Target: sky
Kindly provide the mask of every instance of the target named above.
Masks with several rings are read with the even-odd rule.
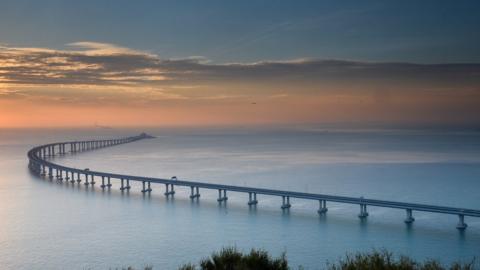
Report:
[[[0,127],[92,126],[96,123],[104,126],[235,125],[320,124],[412,126],[457,126],[480,127],[480,1],[279,1],[46,1],[0,0]]]

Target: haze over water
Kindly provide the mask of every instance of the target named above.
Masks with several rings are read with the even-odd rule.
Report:
[[[52,129],[44,130],[22,129],[1,129],[0,134],[0,245],[0,262],[5,269],[102,269],[119,267],[152,265],[157,269],[174,269],[184,262],[195,262],[222,246],[234,245],[241,249],[264,248],[276,256],[285,251],[293,267],[302,265],[307,269],[317,269],[349,252],[383,248],[420,259],[437,258],[443,262],[480,257],[480,219],[467,217],[468,228],[463,234],[456,231],[457,216],[414,212],[415,222],[409,228],[404,224],[405,210],[368,207],[370,215],[364,223],[357,218],[359,206],[327,203],[329,210],[325,218],[317,215],[317,202],[293,199],[291,211],[280,211],[281,198],[260,195],[257,210],[247,207],[247,194],[229,193],[228,205],[220,207],[216,201],[216,191],[201,190],[199,203],[192,203],[188,197],[190,189],[177,187],[174,200],[164,198],[164,185],[153,185],[152,196],[143,196],[137,183],[128,193],[120,193],[116,180],[111,191],[102,191],[98,180],[94,188],[51,181],[35,177],[28,172],[26,154],[31,147],[44,143],[79,139],[108,138],[138,134],[142,129]],[[136,175],[168,178],[175,175],[180,179],[289,190],[471,208],[480,209],[480,132],[465,130],[338,130],[314,127],[291,127],[271,129],[242,128],[169,128],[144,130],[158,138],[72,155],[55,158],[55,162],[79,168]]]

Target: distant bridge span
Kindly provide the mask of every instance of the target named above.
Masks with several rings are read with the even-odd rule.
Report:
[[[405,223],[409,224],[414,222],[413,211],[418,211],[457,215],[458,219],[457,229],[466,230],[465,216],[474,217],[480,217],[480,210],[412,203],[351,197],[288,191],[260,188],[238,186],[179,180],[175,178],[168,179],[110,173],[68,167],[50,162],[48,158],[57,155],[64,155],[68,153],[76,153],[128,143],[153,137],[143,133],[141,135],[116,139],[61,142],[42,145],[33,148],[28,152],[29,168],[34,174],[51,179],[64,180],[73,184],[83,182],[86,186],[95,184],[95,177],[100,177],[102,183],[100,187],[103,189],[112,187],[112,180],[120,181],[120,191],[131,189],[130,181],[142,182],[142,193],[152,193],[151,183],[164,184],[166,188],[165,193],[166,197],[175,195],[175,186],[181,186],[190,187],[191,191],[190,198],[194,200],[200,197],[199,188],[218,190],[218,202],[223,203],[228,200],[227,191],[246,193],[250,196],[247,205],[252,206],[258,205],[257,194],[282,197],[281,209],[290,209],[290,198],[295,198],[319,201],[319,208],[317,212],[321,215],[325,215],[328,210],[326,203],[330,202],[352,204],[356,204],[360,206],[359,218],[363,219],[368,217],[367,206],[371,206],[402,209],[406,211]]]

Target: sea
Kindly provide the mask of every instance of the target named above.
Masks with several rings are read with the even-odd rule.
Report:
[[[201,197],[197,202],[189,199],[190,188],[177,187],[174,198],[166,198],[164,185],[153,184],[151,195],[141,194],[141,183],[133,183],[130,192],[120,192],[119,181],[114,180],[111,190],[101,190],[98,178],[94,187],[55,181],[37,177],[29,172],[26,153],[31,148],[41,144],[73,140],[104,139],[135,135],[146,132],[156,138],[87,152],[52,158],[53,162],[77,168],[126,174],[207,182],[285,190],[480,209],[480,131],[457,129],[353,129],[312,126],[246,127],[89,128],[0,129],[0,269],[119,269],[131,266],[137,269],[152,265],[155,269],[176,269],[183,263],[195,263],[224,247],[233,247],[246,252],[253,248],[266,250],[275,257],[285,253],[292,269],[322,269],[349,254],[387,249],[398,256],[407,255],[419,260],[437,259],[446,264],[456,261],[468,262],[480,256],[480,218],[466,217],[467,229],[461,233],[456,228],[458,216],[413,211],[415,222],[409,226],[404,223],[405,210],[368,207],[369,216],[364,221],[358,218],[359,206],[327,202],[328,212],[323,216],[318,215],[318,202],[292,198],[290,211],[281,211],[281,197],[258,195],[258,206],[253,208],[247,206],[248,194],[228,192],[228,204],[217,204],[217,191],[200,189]]]

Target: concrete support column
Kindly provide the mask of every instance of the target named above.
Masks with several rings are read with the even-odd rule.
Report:
[[[412,209],[406,209],[406,219],[403,221],[408,224],[409,224],[415,221],[415,219],[413,217],[412,213]]]
[[[174,185],[173,184],[165,184],[166,188],[166,192],[163,194],[167,196],[167,197],[171,195],[173,196],[175,193],[174,189]],[[171,185],[171,189],[169,191],[169,186]]]
[[[89,185],[89,179],[88,174],[85,174],[85,180],[84,185],[87,186]]]
[[[197,186],[198,187],[191,186],[191,193],[190,198],[192,199],[199,198],[200,196],[199,191],[199,187]]]
[[[105,182],[105,176],[102,176],[102,183],[100,187],[103,189],[106,187]]]
[[[45,176],[46,174],[46,172],[45,165],[40,166],[42,167],[41,176]]]
[[[360,204],[360,212],[358,216],[358,217],[363,219],[364,218],[368,217],[367,206],[366,204]]]
[[[105,185],[109,188],[112,186],[111,181],[109,176],[107,179],[107,185]]]
[[[328,208],[326,206],[326,201],[324,200],[319,200],[319,210],[317,211],[320,215],[325,214],[328,210]]]
[[[464,220],[464,216],[463,214],[459,214],[458,216],[459,220],[457,225],[456,228],[461,231],[465,230],[466,229],[468,225],[466,224]]]
[[[66,171],[65,172],[65,179],[66,181],[70,180],[69,174],[68,173],[70,172]]]
[[[77,181],[76,179],[77,183],[78,183],[82,182],[81,181],[80,173],[77,173]]]
[[[149,180],[148,183],[147,188],[148,186],[147,191],[150,192],[152,191],[151,185],[151,183]]]
[[[126,179],[126,185],[125,189],[129,190],[131,187],[129,183],[129,179]]]
[[[249,192],[249,200],[247,204],[250,206],[252,205],[256,205],[258,202],[256,198],[256,193]]]
[[[94,176],[92,173],[91,178],[91,182],[89,183],[93,186],[96,182],[94,180]]]
[[[141,192],[143,193],[147,192],[146,187],[145,183],[146,185],[146,182],[144,181],[142,181],[142,188]]]
[[[124,184],[124,180],[125,179],[121,178],[121,185],[120,190],[123,191],[125,189]]]
[[[289,209],[291,206],[289,198],[289,196],[282,196],[282,204],[281,209]]]
[[[73,183],[75,182],[74,177],[74,173],[75,172],[71,171],[71,178],[70,182]]]
[[[191,188],[191,190],[190,199],[194,199],[195,198],[194,193],[194,186],[189,187]]]
[[[226,190],[225,189],[221,190],[223,189],[219,189],[218,192],[219,192],[219,196],[217,200],[217,201],[221,203],[222,202],[226,202],[228,199],[226,192]],[[222,194],[223,191],[223,196]]]

